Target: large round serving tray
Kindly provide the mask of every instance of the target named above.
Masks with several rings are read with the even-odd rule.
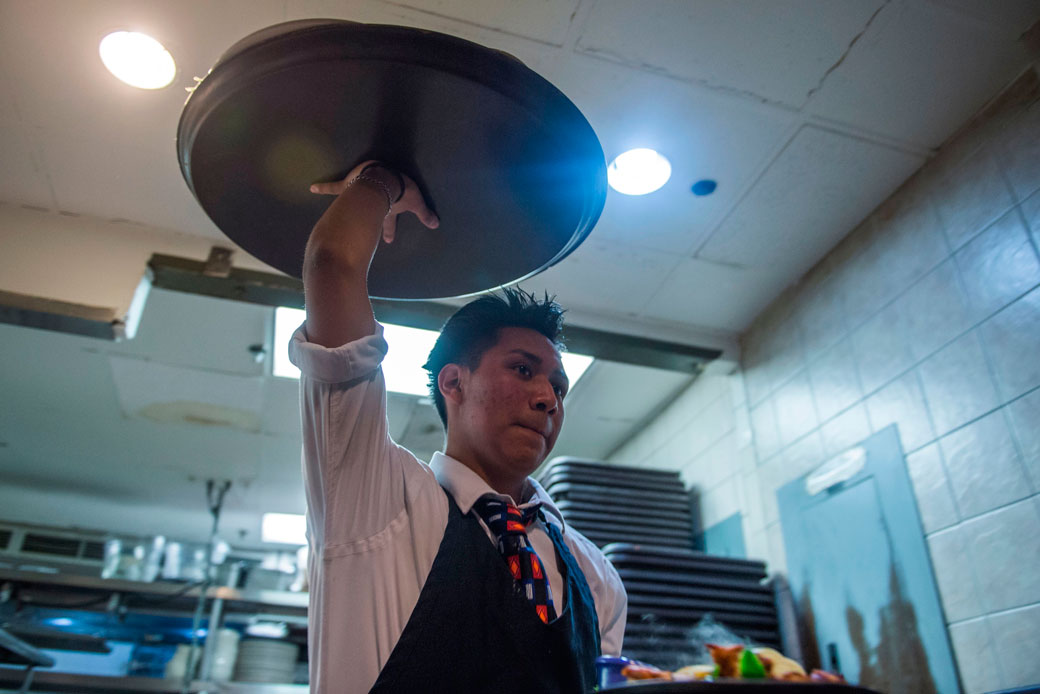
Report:
[[[879,694],[873,690],[851,685],[809,682],[757,681],[731,680],[712,682],[689,682],[655,681],[632,682],[604,687],[600,691],[622,694],[810,694]]]
[[[606,170],[602,148],[588,121],[559,90],[511,56],[458,38],[419,29],[333,20],[303,20],[277,25],[248,36],[230,48],[189,96],[178,125],[177,148],[182,174],[195,197],[219,229],[250,254],[292,276],[301,277],[306,238],[332,199],[308,193],[311,182],[341,179],[358,161],[377,157],[414,178],[441,219],[440,229],[429,231],[411,215],[401,215],[394,244],[380,243],[370,269],[369,291],[375,297],[422,299],[467,295],[524,279],[562,260],[584,240],[601,214],[606,194]]]

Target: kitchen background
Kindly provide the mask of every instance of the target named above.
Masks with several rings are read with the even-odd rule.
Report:
[[[203,486],[208,477],[233,480],[220,525],[231,544],[259,551],[262,512],[302,513],[295,381],[272,377],[273,310],[153,288],[138,315],[133,298],[153,252],[204,260],[212,244],[229,246],[190,197],[177,172],[173,142],[183,92],[234,40],[264,26],[297,17],[326,16],[419,26],[458,35],[513,53],[558,86],[590,117],[609,158],[632,145],[653,146],[673,158],[673,183],[643,199],[610,194],[602,221],[578,253],[524,286],[558,293],[573,324],[718,350],[722,355],[698,375],[597,360],[569,397],[567,426],[557,454],[677,471],[696,495],[698,530],[737,526],[737,550],[784,573],[787,557],[776,490],[893,423],[897,426],[964,691],[981,692],[1037,683],[1040,638],[1040,259],[1040,83],[1036,72],[1038,3],[943,0],[757,3],[580,1],[532,4],[449,2],[60,3],[0,1],[0,240],[1,353],[6,362],[0,377],[0,522],[201,540],[209,529]],[[132,25],[162,37],[181,65],[173,87],[145,96],[114,81],[96,58],[96,43],[107,31]],[[441,444],[436,415],[420,397],[394,395],[389,406],[394,436],[425,458]],[[137,327],[133,340],[112,341],[23,327],[33,310]],[[718,191],[703,199],[689,193],[692,182],[716,178]],[[240,251],[234,266],[265,270]]]

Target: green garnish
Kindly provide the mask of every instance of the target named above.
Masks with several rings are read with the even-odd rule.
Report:
[[[766,671],[761,661],[754,652],[748,649],[744,649],[741,657],[739,670],[741,678],[748,679],[762,679],[766,678]]]

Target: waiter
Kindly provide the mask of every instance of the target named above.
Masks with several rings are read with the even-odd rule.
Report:
[[[587,692],[594,686],[596,656],[620,654],[628,601],[619,577],[602,553],[564,520],[540,485],[528,477],[549,454],[560,432],[568,383],[558,354],[561,307],[519,291],[478,299],[458,311],[446,324],[426,366],[431,375],[431,393],[447,431],[445,449],[426,464],[392,441],[387,430],[385,384],[380,364],[388,349],[368,299],[367,272],[380,238],[392,243],[398,214],[413,213],[429,229],[440,224],[411,179],[379,163],[365,161],[340,182],[312,185],[311,192],[337,196],[311,232],[304,263],[306,321],[291,338],[290,359],[300,368],[304,471],[310,556],[310,667],[312,691],[325,694],[359,692]]]

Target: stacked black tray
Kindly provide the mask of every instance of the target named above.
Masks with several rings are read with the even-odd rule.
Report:
[[[687,549],[693,546],[691,498],[677,472],[628,467],[559,457],[553,461],[539,480],[569,523],[601,548],[610,543],[623,542]]]
[[[721,635],[724,628],[740,639],[759,645],[782,649],[775,595],[763,562],[714,556],[692,551],[618,543],[604,547],[604,553],[617,570],[627,590],[629,603],[623,654],[662,667],[676,668],[694,662],[706,642],[726,642],[731,639]],[[695,629],[707,618],[712,623],[701,630]]]
[[[570,525],[597,544],[618,571],[628,594],[628,615],[623,652],[626,656],[661,667],[676,668],[689,664],[702,656],[703,641],[726,641],[722,629],[758,645],[782,648],[774,587],[767,580],[765,562],[715,556],[693,551],[692,500],[677,472],[630,467],[560,457],[552,462],[539,479]]]

